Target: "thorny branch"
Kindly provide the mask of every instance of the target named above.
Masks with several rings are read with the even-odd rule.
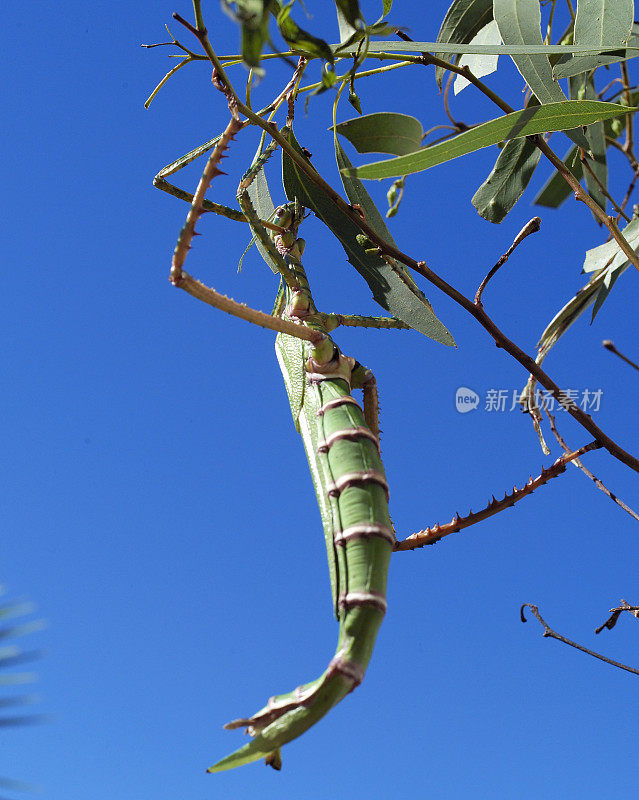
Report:
[[[522,622],[527,622],[524,612],[524,608],[529,608],[531,612],[544,628],[543,636],[555,639],[579,650],[589,655],[613,666],[639,676],[639,670],[626,665],[609,658],[587,648],[557,633],[551,629],[542,617],[536,605],[526,603],[521,606],[520,614]]]
[[[450,522],[443,525],[438,524],[413,534],[396,544],[395,551],[411,550],[425,546],[434,544],[444,537],[491,517],[512,506],[541,486],[565,471],[567,464],[587,452],[602,447],[597,442],[593,442],[559,458],[549,467],[542,470],[539,476],[532,478],[521,488],[514,487],[512,493],[506,493],[502,500],[497,500],[494,496],[485,509],[479,512],[470,512],[466,517],[462,517],[457,513]]]

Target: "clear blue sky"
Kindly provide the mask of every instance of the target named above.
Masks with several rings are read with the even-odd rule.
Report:
[[[580,798],[636,796],[639,768],[630,751],[636,736],[636,678],[541,637],[538,623],[520,624],[519,604],[535,601],[554,628],[619,660],[639,665],[639,632],[630,617],[597,638],[592,632],[621,597],[637,602],[637,526],[574,468],[512,510],[425,550],[393,556],[389,584],[389,608],[365,682],[313,730],[286,748],[281,774],[257,764],[214,777],[204,769],[243,743],[240,733],[222,731],[223,722],[261,709],[268,697],[318,676],[333,653],[337,627],[332,617],[323,537],[303,453],[292,423],[270,333],[214,311],[172,288],[167,279],[170,256],[187,206],[151,187],[159,168],[222,130],[228,116],[205,65],[195,64],[177,75],[146,112],[142,104],[168,66],[167,49],[142,50],[139,43],[164,41],[172,10],[191,17],[189,2],[83,3],[9,5],[4,9],[3,241],[2,550],[0,578],[13,595],[33,599],[49,628],[24,643],[47,650],[37,666],[45,725],[2,733],[0,773],[39,783],[47,800],[164,800],[238,797],[303,798]],[[381,392],[383,446],[395,526],[401,536],[485,503],[561,455],[543,456],[527,416],[483,410],[489,389],[519,390],[527,376],[458,306],[419,280],[459,347],[447,349],[413,332],[337,332],[339,344],[376,372]],[[542,163],[528,193],[500,227],[479,219],[469,200],[497,157],[494,147],[411,179],[392,232],[403,250],[423,260],[469,295],[536,209],[530,200],[551,170]],[[557,212],[542,210],[542,232],[527,240],[487,290],[484,304],[505,331],[530,353],[548,320],[582,283],[583,252],[605,240],[585,208],[571,201]],[[604,390],[596,422],[631,451],[639,452],[636,423],[637,375],[599,346],[608,337],[637,358],[637,274],[627,271],[592,326],[582,318],[546,361],[549,372],[562,387]],[[272,275],[254,252],[235,272],[249,235],[241,224],[207,216],[187,268],[202,280],[267,311],[276,291]],[[306,262],[319,305],[328,310],[376,313],[367,288],[314,218],[305,222]],[[431,70],[418,70],[360,88],[365,112],[389,109],[416,114],[427,128],[445,121]],[[328,180],[338,185],[327,131],[331,96],[322,96],[298,117],[296,133]],[[419,40],[433,40],[448,2],[397,1],[393,18]],[[228,203],[258,141],[250,130],[238,137],[212,194]],[[636,506],[636,475],[600,451],[586,461],[620,496]],[[205,13],[218,52],[237,49],[238,32],[213,2]],[[490,105],[467,89],[453,102],[456,115],[470,123],[495,115]],[[522,103],[521,84],[511,63],[494,82],[516,107]],[[483,398],[477,410],[461,416],[454,407],[455,390],[467,386]],[[280,65],[255,93],[265,104],[286,69]],[[575,447],[590,439],[562,415],[562,432]],[[276,201],[278,169],[274,158],[269,180]],[[625,170],[613,188],[621,196],[630,177]],[[558,133],[551,141],[562,154],[569,141]],[[189,189],[198,178],[194,168],[180,182]],[[383,202],[386,185],[373,183],[370,190]],[[324,32],[335,39],[332,10]],[[371,19],[381,3],[364,3]],[[355,115],[344,101],[341,119]]]

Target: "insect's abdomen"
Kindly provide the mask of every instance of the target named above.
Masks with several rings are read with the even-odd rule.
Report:
[[[366,425],[362,410],[352,397],[345,381],[325,379],[316,386],[320,397],[319,447],[322,465],[326,472],[333,512],[334,531],[333,536],[337,576],[336,612],[340,622],[340,634],[336,657],[347,663],[356,664],[359,678],[353,688],[361,681],[372,652],[376,636],[386,610],[386,583],[390,557],[395,540],[388,509],[388,486],[379,454],[379,441]]]

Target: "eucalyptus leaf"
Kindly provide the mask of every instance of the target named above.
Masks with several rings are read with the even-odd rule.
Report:
[[[503,220],[524,192],[540,159],[541,152],[529,138],[509,140],[501,151],[497,160],[490,174],[474,195],[471,202],[481,216],[490,222],[499,223]]]
[[[454,340],[440,322],[436,322],[441,328],[438,339],[433,333],[435,325],[431,306],[421,292],[406,282],[404,268],[399,265],[392,266],[376,252],[369,253],[356,241],[360,229],[339,211],[332,201],[315,185],[284,151],[282,157],[284,189],[289,200],[297,199],[319,217],[340,241],[350,262],[366,281],[375,299],[385,310],[411,327],[443,343],[454,346]],[[288,137],[298,154],[303,154],[292,133]]]
[[[498,55],[488,55],[468,54],[461,57],[458,63],[459,67],[467,66],[476,78],[482,78],[496,71],[498,63]],[[488,24],[483,27],[472,40],[470,45],[481,44],[488,44],[501,45],[501,37],[497,24],[495,20],[491,20]],[[453,86],[455,96],[471,83],[462,75],[457,74]]]
[[[241,48],[243,60],[248,66],[255,67],[259,66],[260,58],[264,42],[268,39],[269,0],[233,0],[222,0],[222,7],[241,27]]]
[[[423,129],[421,123],[413,116],[390,112],[379,112],[355,118],[337,124],[334,129],[351,142],[358,152],[372,152],[387,153],[400,156],[422,149]]]
[[[457,54],[472,53],[506,55],[556,55],[561,56],[566,54],[595,55],[602,53],[611,53],[610,48],[596,48],[580,45],[515,44],[493,45],[476,45],[419,41],[403,41],[390,40],[370,42],[368,48],[369,53],[385,52],[390,53],[409,53],[418,54],[425,52],[455,55]],[[341,44],[332,44],[331,48],[335,51],[339,50],[341,55],[356,53],[357,48],[354,44],[346,47]],[[627,47],[627,57],[632,58],[639,55],[639,41],[636,45],[631,43]],[[371,25],[369,30],[375,27]]]
[[[577,10],[574,28],[574,42],[579,45],[599,47],[618,47],[621,51],[616,55],[576,56],[564,56],[554,65],[553,72],[556,79],[576,75],[625,58],[625,47],[628,43],[633,28],[634,0],[577,0]]]
[[[543,45],[541,30],[541,14],[539,0],[493,0],[493,11],[503,42],[507,45]],[[551,66],[547,55],[522,54],[512,56],[514,63],[522,76],[541,104],[562,102],[566,98],[559,84],[554,80]],[[580,129],[566,130],[566,134],[580,147],[588,148],[588,142]]]
[[[606,211],[607,201],[606,194],[608,175],[606,155],[607,147],[605,139],[603,122],[598,122],[590,125],[586,128],[585,133],[589,146],[589,154],[584,154],[588,165],[583,167],[583,173],[588,191],[591,197],[599,206],[602,210]],[[585,73],[569,78],[569,89],[571,98],[583,97],[590,100],[597,99],[597,94],[592,83]],[[593,211],[593,216],[598,225],[602,224]]]
[[[336,5],[349,25],[353,28],[357,28],[359,23],[363,22],[363,18],[359,6],[358,0],[335,0]]]
[[[400,176],[422,171],[436,165],[503,141],[553,131],[584,125],[618,115],[623,107],[617,104],[594,101],[565,101],[520,110],[479,125],[447,141],[396,158],[364,165],[355,169],[352,174],[365,179],[380,179]]]
[[[608,266],[609,262],[613,261],[611,265],[615,267],[627,260],[626,256],[620,248],[616,241],[612,240],[597,247],[590,249],[586,253],[582,271],[586,273]],[[639,246],[639,216],[629,222],[621,232],[632,248],[636,250]]]
[[[469,42],[493,19],[492,0],[455,0],[446,13],[437,37],[437,44],[465,44]],[[437,65],[435,72],[437,84],[441,87],[445,69]],[[442,49],[433,52],[438,58],[446,60],[447,51]],[[421,48],[426,51],[432,48]]]

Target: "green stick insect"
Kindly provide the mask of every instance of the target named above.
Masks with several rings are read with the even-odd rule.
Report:
[[[276,352],[285,381],[295,425],[303,439],[321,513],[330,568],[334,610],[340,626],[336,651],[321,677],[286,694],[272,697],[264,708],[249,717],[238,719],[224,726],[230,729],[245,727],[253,740],[210,768],[210,772],[224,771],[262,758],[275,769],[281,768],[280,748],[306,731],[362,682],[386,608],[386,582],[391,552],[424,546],[502,511],[565,470],[565,464],[598,445],[593,443],[562,457],[533,480],[499,500],[492,500],[484,511],[462,517],[457,515],[446,525],[436,525],[397,543],[388,510],[388,486],[380,457],[377,387],[372,373],[352,358],[342,355],[331,334],[340,325],[382,328],[409,327],[395,318],[326,314],[317,310],[301,260],[305,245],[297,233],[305,214],[298,197],[274,209],[263,173],[265,162],[278,146],[276,140],[259,153],[237,189],[241,212],[204,199],[212,179],[220,174],[219,162],[233,137],[247,125],[235,113],[223,133],[162,170],[153,182],[160,188],[192,203],[174,252],[171,274],[173,284],[212,306],[263,327],[277,331]],[[272,315],[245,306],[190,277],[183,268],[199,218],[207,210],[250,224],[263,259],[280,278],[280,288]],[[168,183],[166,177],[202,154],[212,150],[194,196]],[[428,317],[424,326],[434,338],[442,331],[449,336],[398,264],[388,258],[389,278],[397,277],[439,327],[434,329]],[[322,208],[303,184],[299,185],[322,217]],[[363,389],[363,407],[351,396],[352,389]],[[371,208],[371,199],[358,188],[357,198]],[[290,135],[290,118],[278,137]]]
[[[286,385],[296,428],[302,435],[315,486],[326,538],[335,612],[340,626],[336,652],[321,677],[286,694],[271,698],[266,706],[252,716],[230,722],[226,728],[246,728],[253,741],[211,767],[209,772],[217,772],[265,758],[267,764],[279,769],[281,765],[280,748],[306,731],[362,682],[386,608],[386,583],[390,557],[396,541],[388,509],[388,486],[380,457],[377,391],[374,375],[354,359],[341,354],[330,333],[344,319],[317,311],[301,260],[305,242],[297,236],[305,211],[296,200],[275,208],[268,235],[253,206],[249,192],[276,144],[271,144],[241,180],[237,195],[244,215],[252,227],[265,260],[280,274],[281,283],[272,317],[243,306],[192,279],[182,268],[200,214],[205,190],[218,171],[218,162],[241,124],[233,120],[215,144],[176,246],[171,272],[173,283],[216,307],[260,325],[278,330],[276,350]],[[355,387],[363,389],[363,409],[350,393]],[[375,324],[375,318],[358,318],[357,324]],[[227,216],[227,209],[215,208]]]

